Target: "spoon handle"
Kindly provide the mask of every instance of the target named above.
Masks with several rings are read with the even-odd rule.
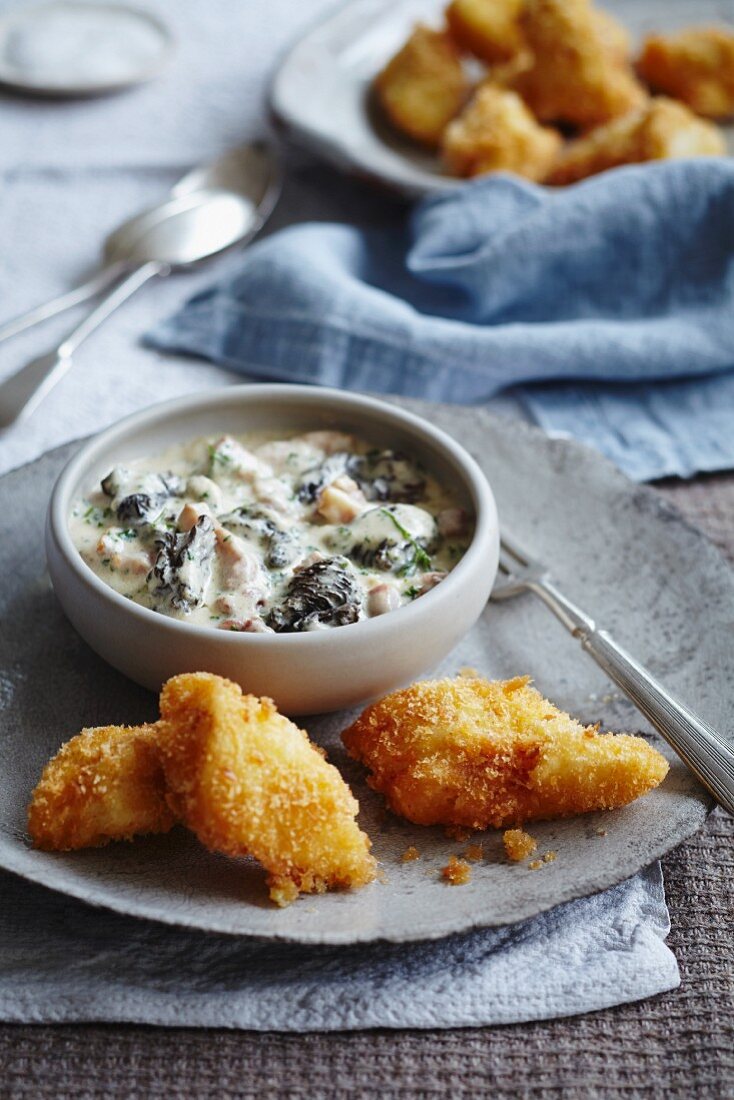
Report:
[[[121,277],[126,268],[126,264],[119,261],[107,265],[82,284],[0,325],[0,341],[4,341],[69,309],[84,302],[100,293]]]
[[[25,364],[21,369],[0,384],[0,427],[7,427],[22,415],[26,416],[33,412],[47,394],[68,371],[72,363],[72,355],[83,341],[137,290],[153,277],[168,274],[170,270],[169,265],[156,261],[149,261],[137,267],[118,283],[57,347]]]

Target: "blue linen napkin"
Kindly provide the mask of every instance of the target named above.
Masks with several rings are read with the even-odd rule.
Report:
[[[734,162],[723,157],[626,167],[565,189],[551,190],[504,175],[490,176],[420,203],[401,229],[365,229],[345,224],[302,224],[285,229],[249,249],[237,273],[199,293],[145,338],[158,349],[199,354],[221,365],[259,378],[293,380],[464,404],[485,402],[507,389],[547,431],[567,433],[602,450],[638,480],[734,467]]]

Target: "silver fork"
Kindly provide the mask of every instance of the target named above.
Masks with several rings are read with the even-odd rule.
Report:
[[[652,675],[616,642],[607,631],[598,628],[593,620],[561,592],[550,579],[547,568],[518,546],[507,534],[502,533],[498,578],[491,595],[492,601],[503,601],[529,591],[538,596],[580,643],[582,647],[631,700],[670,745],[720,805],[734,814],[734,752],[716,731],[668,692]]]

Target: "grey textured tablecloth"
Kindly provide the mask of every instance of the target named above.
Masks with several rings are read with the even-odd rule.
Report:
[[[587,1100],[591,1097],[615,1098],[658,1097],[674,1100],[730,1100],[734,1095],[734,820],[717,810],[702,832],[662,861],[673,927],[669,941],[678,959],[683,978],[681,988],[652,999],[576,1018],[496,1028],[419,1032],[369,1032],[308,1036],[110,1026],[0,1026],[0,1097],[4,1100],[180,1100],[252,1098],[364,1098],[377,1096],[397,1100],[427,1100],[444,1095],[466,1100],[486,1094],[497,1100]],[[734,474],[662,486],[666,494],[734,560]]]

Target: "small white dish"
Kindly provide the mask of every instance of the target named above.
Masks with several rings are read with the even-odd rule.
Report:
[[[170,58],[174,43],[171,33],[162,22],[147,12],[123,4],[84,2],[77,0],[52,0],[48,3],[15,9],[0,17],[0,84],[31,94],[53,97],[80,97],[106,94],[148,81],[158,74]]]
[[[163,403],[125,419],[84,446],[61,473],[50,499],[46,532],[48,569],[60,604],[77,631],[102,658],[140,684],[156,691],[168,677],[184,671],[206,670],[236,680],[246,692],[272,697],[283,712],[292,715],[326,712],[356,705],[409,681],[435,666],[473,626],[484,609],[496,574],[498,557],[498,523],[494,496],[480,467],[456,441],[423,419],[378,400],[345,392],[295,385],[245,385]],[[475,516],[475,533],[466,554],[439,585],[409,605],[376,618],[323,631],[298,634],[242,634],[198,626],[151,611],[123,597],[97,577],[84,562],[70,537],[68,520],[73,502],[106,475],[114,464],[159,452],[170,445],[210,433],[240,433],[261,428],[292,432],[328,427],[354,432],[380,446],[399,447],[417,456]]]

